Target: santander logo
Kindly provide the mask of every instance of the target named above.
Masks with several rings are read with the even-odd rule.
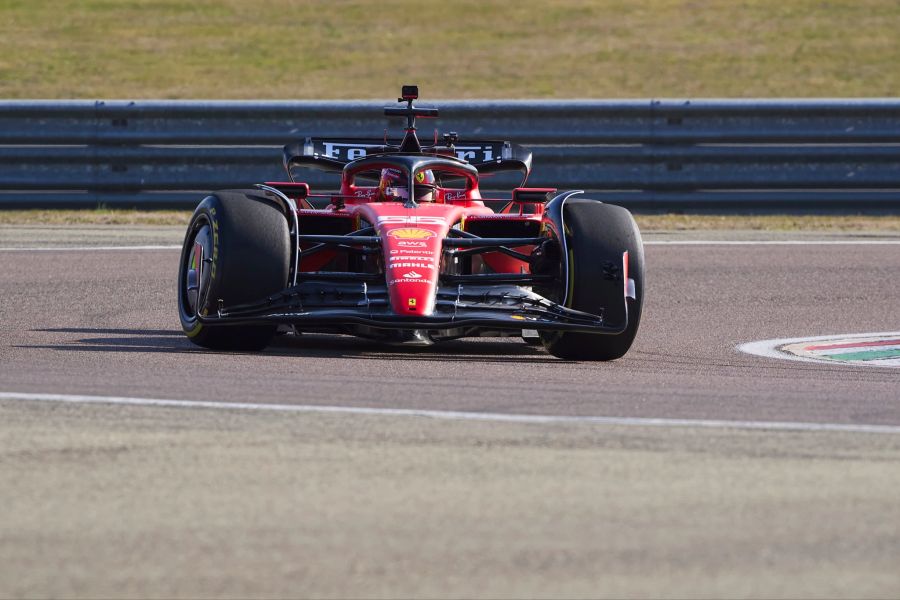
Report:
[[[422,275],[415,271],[411,271],[404,274],[402,278],[409,279],[418,279],[423,277]]]

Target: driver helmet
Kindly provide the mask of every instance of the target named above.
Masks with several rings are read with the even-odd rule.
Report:
[[[408,183],[406,173],[400,169],[392,168],[384,168],[381,172],[379,187],[380,194],[384,199],[397,198],[405,201],[408,197]],[[414,187],[415,201],[420,202],[434,202],[435,180],[432,170],[422,170],[415,175]]]

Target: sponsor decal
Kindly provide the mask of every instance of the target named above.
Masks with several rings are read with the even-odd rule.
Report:
[[[396,246],[403,248],[419,248],[427,246],[426,242],[420,241],[416,241],[402,240],[397,242]]]
[[[456,200],[465,199],[466,195],[466,190],[460,190],[458,191],[446,191],[444,194],[444,199],[451,201]]]
[[[388,283],[390,285],[394,285],[400,283],[405,283],[403,284],[412,283],[429,283],[429,279],[420,278],[416,279],[404,278],[397,278],[389,280]]]
[[[376,189],[359,189],[354,191],[354,197],[367,198],[373,198],[376,194]]]
[[[467,146],[457,145],[455,148],[457,156],[460,160],[466,161],[487,162],[494,160],[494,148],[490,145],[483,145]]]
[[[390,268],[419,268],[433,270],[436,268],[433,264],[422,263],[420,262],[400,262],[402,263],[397,263],[389,264]]]
[[[217,218],[215,209],[211,209],[210,212],[213,217],[212,226],[213,234],[212,238],[213,246],[212,260],[210,272],[210,279],[211,281],[216,279],[219,250],[219,223]]]
[[[398,215],[394,216],[379,216],[376,224],[400,224],[423,225],[442,225],[446,223],[446,219],[444,217],[436,216],[409,216]]]
[[[392,256],[389,257],[389,262],[404,261],[415,261],[433,263],[433,259],[426,258],[426,257],[406,255],[405,253],[400,255]]]
[[[417,303],[417,299],[415,298],[408,298],[408,306],[410,309],[414,309],[416,307]]]
[[[393,255],[399,254],[406,255],[419,255],[430,256],[434,255],[434,251],[417,249],[404,248],[402,249],[390,249],[389,253]],[[390,260],[394,260],[393,256]]]
[[[381,144],[363,144],[356,142],[329,141],[321,139],[312,139],[313,145],[312,151],[313,155],[317,155],[346,162],[366,156],[369,149],[380,149]],[[499,144],[479,144],[455,145],[456,157],[465,161],[478,163],[499,160],[503,151]]]
[[[366,156],[367,152],[367,148],[358,144],[334,142],[327,142],[322,142],[322,149],[316,148],[320,152],[317,152],[329,158],[347,161],[354,160]]]
[[[399,228],[389,231],[387,235],[391,237],[403,240],[418,240],[429,239],[436,236],[436,234],[430,230],[417,228]]]
[[[405,279],[420,279],[424,276],[423,275],[415,271],[410,271],[401,276]]]

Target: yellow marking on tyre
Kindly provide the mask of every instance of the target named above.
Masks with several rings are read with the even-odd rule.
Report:
[[[202,329],[203,324],[198,321],[192,326],[191,330],[185,330],[186,335],[190,338],[192,338],[199,334]],[[205,316],[209,312],[205,308],[200,311],[201,316]],[[198,297],[198,303],[200,300]]]

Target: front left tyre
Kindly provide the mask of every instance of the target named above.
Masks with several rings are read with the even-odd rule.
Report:
[[[255,190],[230,190],[217,192],[203,200],[194,212],[187,230],[181,255],[178,279],[178,312],[183,331],[192,342],[203,347],[220,350],[261,350],[268,345],[275,333],[277,324],[231,325],[201,323],[197,315],[216,315],[220,301],[225,307],[258,301],[287,287],[290,267],[290,239],[287,219],[277,204]]]

